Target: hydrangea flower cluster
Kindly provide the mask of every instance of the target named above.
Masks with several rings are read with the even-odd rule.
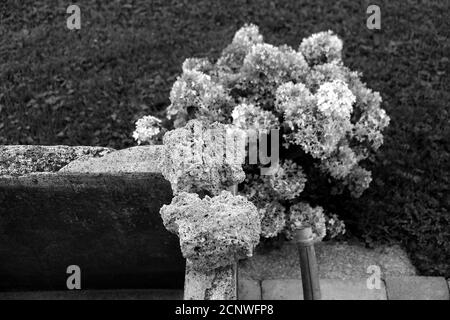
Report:
[[[248,174],[244,186],[243,193],[257,206],[261,219],[261,224],[262,236],[267,238],[274,237],[283,231],[286,226],[286,209],[282,202],[286,203],[288,201],[297,198],[302,192],[305,186],[306,181],[306,177],[301,169],[297,164],[290,160],[287,160],[280,165],[273,175],[264,176]]]
[[[174,127],[181,127],[186,124],[189,120],[194,119],[205,120],[209,122],[219,121],[224,122],[230,118],[231,110],[231,98],[227,93],[223,85],[213,80],[211,76],[196,70],[186,70],[176,81],[173,86],[170,95],[171,104],[167,109],[167,115],[169,119],[174,119]],[[200,62],[200,67],[203,65]]]
[[[330,215],[325,217],[326,223],[326,227],[327,235],[331,238],[333,238],[346,232],[345,225],[342,220],[339,219],[336,214],[332,214]]]
[[[288,238],[294,229],[311,224],[317,239],[323,239],[327,230],[330,238],[345,232],[345,225],[335,215],[318,206],[316,196],[307,193],[318,189],[320,181],[330,181],[341,190],[347,190],[350,196],[359,197],[371,182],[371,173],[362,166],[363,162],[383,144],[383,130],[389,125],[389,117],[381,107],[382,100],[380,94],[369,89],[361,80],[361,74],[344,66],[342,59],[343,41],[331,31],[320,32],[303,39],[297,49],[284,45],[278,47],[265,42],[256,25],[246,25],[237,32],[216,62],[201,58],[189,58],[183,63],[181,76],[174,83],[170,96],[171,103],[167,110],[167,116],[175,128],[180,128],[193,118],[211,123],[216,121],[244,130],[255,130],[263,134],[270,134],[270,130],[278,128],[280,132],[281,164],[273,176],[263,176],[255,173],[254,166],[246,166],[247,176],[240,189],[257,207],[261,219],[262,237],[271,237],[284,233]],[[307,199],[314,199],[314,208],[307,203]],[[144,141],[150,141],[151,130]]]
[[[156,117],[150,116],[145,116],[136,122],[136,129],[133,133],[133,138],[140,144],[156,144],[162,137],[165,131],[161,125],[162,121]]]
[[[334,61],[341,62],[341,54],[343,46],[342,40],[338,37],[331,31],[326,32],[320,32],[313,35],[305,39],[301,42],[299,50],[302,52],[305,58],[310,65],[315,65],[320,64],[326,62],[330,62]]]
[[[233,124],[240,129],[247,130],[255,130],[261,133],[269,133],[269,129],[274,129],[279,127],[278,118],[274,114],[269,111],[263,111],[260,107],[250,104],[243,103],[238,105],[234,108],[232,112]]]
[[[289,217],[287,229],[285,231],[288,238],[292,238],[292,233],[297,229],[301,228],[305,225],[310,225],[312,228],[314,241],[320,241],[325,237],[326,233],[326,219],[324,213],[323,208],[319,206],[315,207],[311,207],[308,203],[303,202],[299,202],[291,206],[289,212]]]
[[[311,154],[314,158],[325,159],[335,150],[339,142],[345,138],[346,134],[350,132],[352,128],[350,117],[355,98],[346,85],[341,81],[336,80],[332,82],[326,82],[320,86],[315,95],[302,83],[295,84],[291,82],[281,85],[276,92],[275,105],[276,109],[282,113],[286,123],[291,129],[284,134],[287,149],[291,143],[292,144],[301,146],[305,152]]]
[[[304,188],[307,180],[301,168],[296,163],[291,160],[286,160],[278,169],[273,175],[265,176],[264,177],[269,183],[273,191],[275,192],[278,199],[287,200],[292,200],[296,198],[300,195]]]

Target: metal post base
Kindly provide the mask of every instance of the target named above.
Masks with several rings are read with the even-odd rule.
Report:
[[[294,236],[294,240],[297,244],[298,249],[300,258],[300,262],[302,279],[303,290],[304,300],[320,300],[321,296],[318,267],[315,254],[313,238],[312,231],[311,227],[306,227],[296,231]]]

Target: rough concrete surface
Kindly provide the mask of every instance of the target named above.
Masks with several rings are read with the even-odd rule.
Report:
[[[158,145],[153,145],[151,146],[138,146],[112,152],[107,154],[100,158],[82,158],[71,162],[61,169],[60,172],[85,173],[115,173],[152,172],[160,172],[159,163],[159,157],[163,154],[162,149],[165,147]]]
[[[223,190],[241,182],[246,178],[242,166],[245,155],[244,149],[240,148],[245,142],[243,134],[239,135],[241,143],[227,143],[231,138],[238,138],[228,133],[229,126],[216,122],[211,124],[197,120],[191,120],[183,127],[175,129],[164,134],[163,141],[165,153],[162,158],[161,171],[164,176],[171,184],[174,195],[180,192],[202,193],[212,195],[217,195]]]
[[[359,244],[326,242],[316,244],[315,248],[319,269],[320,278],[337,279],[368,278],[367,268],[371,265],[376,265],[380,267],[381,271],[381,277],[392,276],[409,276],[417,274],[415,269],[408,258],[405,252],[399,247],[382,247],[375,249],[369,249]],[[280,248],[276,248],[269,250],[259,247],[253,257],[240,262],[240,269],[241,277],[256,280],[301,278],[299,256],[295,244],[286,242]]]
[[[223,191],[219,195],[212,197],[206,196],[202,199],[194,193],[181,192],[174,197],[170,205],[164,205],[160,211],[165,227],[179,237],[181,250],[184,256],[194,269],[201,271],[207,271],[233,264],[239,259],[243,259],[252,255],[254,249],[259,242],[261,230],[258,211],[254,204],[242,196],[234,195],[228,191]]]
[[[186,266],[186,270],[184,290],[184,300],[237,300],[237,293],[236,264],[218,268],[210,271],[201,272],[194,270],[189,262]]]

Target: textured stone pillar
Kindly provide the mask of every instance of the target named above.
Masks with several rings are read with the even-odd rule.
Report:
[[[245,148],[240,148],[240,144],[229,144],[229,127],[220,123],[208,124],[193,119],[183,127],[168,132],[164,135],[163,142],[166,151],[162,161],[162,174],[170,182],[175,196],[170,205],[164,205],[160,211],[165,227],[179,237],[181,250],[186,260],[185,285],[184,300],[237,300],[237,261],[251,256],[255,247],[259,241],[261,230],[259,214],[257,208],[244,197],[237,195],[237,184],[245,180],[245,174],[242,168],[243,161],[229,162],[228,154],[236,155],[236,159],[245,158]]]
[[[184,296],[184,300],[237,300],[237,263],[228,266],[222,267],[205,272],[200,272],[193,269],[189,263],[186,266]]]
[[[259,240],[260,228],[260,222],[258,212],[255,206],[242,196],[233,196],[229,191],[224,191],[220,195],[211,198],[207,196],[201,200],[197,194],[187,193],[182,193],[174,197],[170,205],[164,205],[161,209],[161,214],[165,227],[179,236],[182,254],[186,258],[185,287],[185,300],[237,300],[237,261],[251,256]]]

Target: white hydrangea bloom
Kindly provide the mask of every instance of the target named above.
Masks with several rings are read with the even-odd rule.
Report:
[[[161,132],[161,120],[155,117],[151,116],[146,116],[136,121],[136,128],[133,134],[133,138],[139,143],[137,144],[147,143],[151,144],[155,143],[156,138]]]
[[[232,41],[233,44],[238,44],[244,46],[252,46],[253,44],[262,43],[263,41],[263,37],[259,32],[259,27],[253,24],[246,24],[245,26],[240,29],[236,32]]]
[[[282,52],[276,47],[272,45],[264,43],[265,44],[257,44],[252,47],[248,55],[245,57],[243,65],[243,72],[248,74],[255,73],[263,73],[273,78],[277,75],[279,71],[277,67],[281,59]]]
[[[353,133],[356,139],[361,142],[368,141],[371,145],[374,150],[376,150],[381,146],[383,142],[383,138],[382,131],[388,126],[390,119],[382,108],[378,108],[370,111],[365,114],[363,114],[359,121],[355,124]]]
[[[368,111],[372,109],[376,109],[380,108],[381,103],[382,99],[379,93],[371,89],[366,87],[364,83],[363,83],[357,78],[352,79],[352,88],[351,86],[352,91],[356,97],[356,102],[358,107],[363,111]]]
[[[336,214],[332,214],[330,215],[325,217],[326,219],[326,224],[327,234],[330,239],[335,238],[335,237],[346,233],[346,229],[344,221],[340,220]]]
[[[344,184],[347,185],[353,198],[354,197],[357,198],[361,196],[364,191],[368,188],[372,180],[371,172],[357,165],[358,166],[354,166],[350,173],[344,181]]]
[[[309,64],[313,65],[335,61],[340,61],[341,59],[343,44],[342,40],[331,31],[330,31],[316,33],[307,38],[303,39],[298,50],[302,52]]]
[[[318,90],[316,94],[318,109],[324,116],[344,119],[349,119],[356,99],[355,97],[348,87],[342,80],[336,80],[332,82],[327,82],[321,85]]]
[[[313,95],[307,87],[301,83],[294,84],[293,82],[288,82],[278,87],[276,94],[275,107],[278,112],[283,112],[285,120],[293,130],[293,124],[296,117],[301,114],[303,110],[312,109],[315,104],[315,99]]]
[[[240,104],[236,106],[235,107],[232,112],[233,124],[234,125],[240,128],[244,128],[246,125],[248,114],[252,114],[256,108],[253,104]]]
[[[223,50],[221,55],[216,64],[218,68],[219,73],[224,80],[231,76],[229,75],[239,71],[242,66],[243,61],[245,57],[251,49],[254,44],[263,43],[263,36],[259,32],[258,27],[252,24],[247,24],[236,32],[236,33],[231,44],[230,44]]]
[[[222,121],[221,116],[225,116],[223,113],[226,105],[230,103],[230,99],[224,87],[219,83],[213,81],[212,77],[204,73],[194,70],[186,70],[177,80],[174,84],[171,91],[170,96],[171,105],[167,108],[167,117],[170,119],[175,118],[175,127],[180,127],[186,124],[191,119],[200,117],[205,120],[216,121]]]
[[[303,40],[297,51],[286,45],[276,46],[262,42],[263,38],[256,25],[246,25],[235,33],[232,42],[224,49],[216,64],[205,59],[189,58],[183,64],[183,73],[174,84],[170,96],[171,103],[166,114],[174,121],[175,129],[192,119],[198,119],[210,123],[215,121],[226,124],[231,124],[242,131],[254,129],[264,132],[279,127],[282,133],[284,147],[295,145],[300,147],[281,153],[284,166],[290,160],[300,168],[297,172],[290,165],[271,177],[248,174],[244,192],[257,206],[263,220],[263,237],[273,237],[285,229],[290,214],[285,211],[291,208],[291,214],[299,216],[299,221],[314,222],[316,237],[321,239],[325,232],[323,209],[319,207],[313,208],[305,203],[297,205],[307,177],[302,170],[305,158],[303,152],[314,158],[318,166],[304,171],[310,174],[327,174],[348,188],[353,196],[360,196],[371,180],[370,172],[360,167],[358,163],[380,147],[383,142],[382,130],[389,124],[389,118],[381,107],[381,96],[367,87],[361,80],[361,74],[344,66],[342,59],[342,40],[331,31],[317,33]],[[345,226],[335,215],[326,221],[331,235],[345,232]],[[308,181],[315,188],[315,178]]]
[[[291,132],[285,133],[284,138],[287,144],[293,143],[301,146],[305,152],[309,153],[315,157],[322,157],[324,153],[319,134],[322,132],[322,126],[325,124],[318,121],[315,114],[316,104],[315,98],[307,88],[301,83],[296,84],[290,83],[286,83],[278,88],[276,95],[276,108],[284,113],[284,121],[289,127]]]
[[[308,203],[303,202],[299,202],[299,203],[292,205],[289,210],[288,227],[286,231],[288,238],[292,237],[295,230],[308,226],[312,227],[314,241],[320,241],[325,237],[326,233],[326,221],[324,213],[323,208],[319,206],[315,207],[311,207]]]
[[[195,71],[204,72],[209,71],[213,67],[210,61],[206,58],[188,58],[183,62],[182,67],[183,72]]]
[[[307,180],[305,175],[301,167],[291,160],[286,160],[280,165],[275,173],[268,178],[270,184],[276,194],[278,198],[285,200],[290,200],[294,199],[299,196],[304,189]]]
[[[319,136],[320,146],[321,153],[314,156],[323,160],[329,157],[336,149],[340,141],[346,137],[346,134],[350,132],[352,128],[352,124],[350,123],[350,119],[335,118],[327,117],[326,118],[319,120],[320,128]]]
[[[316,65],[311,68],[310,69],[305,81],[305,82],[310,90],[316,91],[319,86],[326,82],[331,82],[336,80],[340,80],[346,83],[348,83],[350,79],[359,79],[360,73],[351,71],[343,65],[342,61],[335,61],[337,60],[331,62],[322,64]]]
[[[302,54],[286,46],[280,48],[269,44],[264,43],[254,45],[244,60],[241,72],[247,77],[251,79],[258,79],[260,74],[264,75],[270,83],[280,84],[286,81],[293,80],[298,80],[306,74],[308,69],[308,66]]]
[[[337,179],[342,179],[349,175],[354,166],[357,165],[359,159],[351,148],[347,145],[343,145],[338,147],[335,153],[331,157],[324,160],[322,164],[322,168],[326,171],[330,173],[331,176]]]
[[[252,104],[241,103],[234,108],[232,112],[233,124],[237,127],[243,130],[255,130],[261,133],[269,133],[271,129],[279,128],[279,125],[277,117],[269,111],[265,111],[258,107]]]
[[[314,96],[304,84],[286,83],[278,88],[276,95],[276,108],[284,113],[284,121],[289,127],[291,132],[284,134],[285,142],[292,143],[301,146],[305,152],[310,153],[313,157],[323,159],[327,158],[336,148],[339,142],[351,129],[350,116],[352,99],[351,92],[344,86],[339,83],[330,83],[319,91]]]
[[[267,238],[274,237],[281,233],[286,226],[286,219],[285,208],[278,201],[274,201],[270,202],[269,201],[261,203],[255,203],[256,207],[257,206],[261,221],[261,236]]]
[[[302,53],[297,51],[286,45],[279,46],[282,53],[281,68],[286,70],[286,73],[290,81],[304,81],[307,74],[308,74],[309,68],[308,64],[305,59]]]

